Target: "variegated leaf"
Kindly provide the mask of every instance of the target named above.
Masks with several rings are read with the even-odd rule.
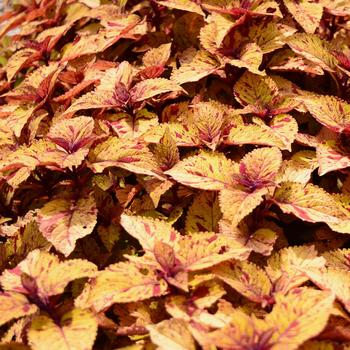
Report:
[[[221,214],[219,206],[219,202],[217,193],[213,192],[202,192],[196,196],[187,213],[185,228],[187,233],[193,233],[202,231],[204,232],[206,231],[213,232],[217,230],[219,219],[220,221]]]
[[[221,64],[209,53],[203,50],[196,53],[188,62],[184,62],[180,67],[172,72],[171,79],[172,80],[179,85],[190,82],[195,82],[207,76],[216,72],[220,68]]]
[[[26,316],[34,313],[39,309],[35,305],[31,304],[25,296],[19,293],[13,292],[2,292],[0,295],[0,325],[4,324],[15,318]]]
[[[89,151],[89,147],[94,139],[93,135],[94,123],[93,119],[89,117],[84,117],[79,117],[67,120],[63,120],[53,125],[50,129],[48,136],[48,138],[62,149],[65,154],[63,157],[63,167],[67,167],[71,168],[74,166],[79,166],[88,153]]]
[[[294,17],[296,20],[303,28],[307,33],[314,33],[317,28],[319,27],[320,21],[322,17],[323,11],[323,5],[320,3],[316,3],[312,1],[307,0],[297,3],[292,0],[284,0],[284,3],[288,10]]]
[[[309,60],[323,69],[329,71],[333,71],[336,65],[336,59],[330,52],[329,44],[318,36],[314,34],[310,34],[298,33],[287,39],[286,42],[293,51],[299,55]]]
[[[31,348],[35,350],[43,350],[49,348],[53,350],[71,350],[69,349],[83,350],[92,349],[97,333],[97,318],[88,310],[75,309],[63,315],[58,324],[46,315],[41,315],[34,318],[28,332],[28,338]]]
[[[246,262],[239,262],[235,263],[226,263],[215,267],[213,271],[215,275],[248,299],[255,302],[260,303],[264,306],[270,304],[273,299],[271,295],[272,291],[272,285],[267,274],[263,269],[252,263]]]
[[[127,232],[138,240],[145,251],[153,251],[156,241],[161,241],[168,244],[172,246],[178,241],[180,237],[180,233],[172,227],[170,223],[158,219],[154,219],[146,217],[138,216],[133,216],[122,214],[120,223]]]
[[[146,328],[150,331],[150,336],[153,343],[158,345],[159,350],[195,350],[196,348],[194,340],[189,330],[185,321],[179,319],[172,318],[172,319],[163,321],[155,325],[150,325]]]
[[[134,264],[130,262],[121,262],[109,266],[98,274],[96,278],[92,279],[90,283],[85,285],[83,292],[75,301],[75,305],[82,308],[93,307],[96,311],[100,311],[106,309],[115,303],[126,303],[139,301],[163,295],[167,293],[167,283],[162,279],[158,277],[154,271],[146,267],[138,267]]]
[[[310,222],[323,222],[331,224],[336,224],[343,220],[348,220],[348,215],[344,209],[338,204],[332,196],[321,188],[311,184],[304,185],[300,183],[285,182],[275,191],[274,200],[285,213],[291,213],[303,220]]]
[[[89,160],[91,164],[90,166],[94,172],[102,172],[105,168],[112,167],[118,167],[139,174],[152,175],[160,178],[162,172],[154,156],[150,151],[145,144],[141,143],[136,140],[128,140],[128,141],[115,137],[111,137],[100,144],[90,151]]]
[[[269,278],[275,285],[275,290],[287,293],[288,291],[300,286],[308,280],[308,276],[303,271],[321,271],[324,267],[325,263],[325,259],[317,256],[317,252],[313,246],[300,246],[298,247],[291,247],[285,248],[276,252],[268,259],[267,264],[266,271]]]
[[[94,197],[92,192],[91,192],[79,198],[67,199],[54,199],[45,204],[43,208],[41,208],[38,217],[39,227],[43,235],[48,241],[52,243],[57,250],[67,256],[75,249],[76,240],[90,234],[96,225],[97,217],[97,208]]]
[[[37,249],[29,253],[25,260],[24,260],[14,268],[9,270],[5,270],[0,279],[1,284],[4,290],[19,293],[32,295],[32,293],[37,296],[43,301],[47,301],[49,297],[55,295],[63,293],[64,289],[69,282],[80,278],[93,276],[96,274],[97,268],[94,264],[86,260],[76,259],[72,259],[60,262],[57,256]]]
[[[307,109],[312,115],[316,120],[331,130],[339,133],[350,130],[350,104],[334,96],[308,95],[302,100]]]
[[[237,171],[238,165],[229,160],[221,153],[212,153],[204,151],[195,156],[189,157],[176,164],[173,168],[165,172],[166,174],[171,176],[175,180],[185,185],[196,188],[207,190],[219,190],[231,187],[232,186],[233,180],[233,176]]]

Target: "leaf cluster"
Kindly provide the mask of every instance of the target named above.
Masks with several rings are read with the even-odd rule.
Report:
[[[350,2],[339,0],[39,0],[11,0],[0,20],[0,349],[63,350],[156,350],[350,350]]]

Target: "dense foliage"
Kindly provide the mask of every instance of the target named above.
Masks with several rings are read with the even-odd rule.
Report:
[[[101,0],[14,0],[1,18],[0,87],[0,349],[68,350],[151,349],[168,350],[347,350],[350,346],[350,2],[346,0],[156,0],[112,2]]]

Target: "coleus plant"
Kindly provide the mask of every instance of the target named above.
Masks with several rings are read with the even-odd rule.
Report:
[[[229,1],[203,0],[103,0],[11,0],[0,17],[0,349],[66,350],[114,349],[153,350],[350,350],[350,93],[350,6],[348,1],[332,0]]]

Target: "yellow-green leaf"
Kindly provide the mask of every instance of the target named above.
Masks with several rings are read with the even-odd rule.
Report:
[[[196,196],[192,204],[189,208],[187,214],[186,220],[185,227],[187,233],[193,233],[201,231],[207,231],[212,232],[217,230],[219,219],[220,221],[221,214],[219,206],[218,195],[214,192],[202,192]]]
[[[25,260],[24,260],[13,269],[5,270],[0,278],[1,284],[4,290],[26,294],[30,293],[24,284],[27,280],[22,280],[21,276],[26,276],[35,287],[37,296],[44,301],[47,301],[49,296],[51,296],[63,293],[64,289],[69,282],[84,277],[89,277],[96,274],[97,268],[94,264],[86,260],[76,259],[72,259],[60,262],[57,256],[37,249],[29,253]]]
[[[91,167],[94,172],[101,172],[108,167],[119,167],[134,173],[149,175],[160,177],[162,172],[158,165],[154,156],[150,151],[145,144],[141,143],[136,140],[125,140],[115,137],[111,137],[100,144],[90,151],[89,160],[91,164]]]
[[[45,204],[43,208],[40,209],[38,217],[39,226],[40,230],[45,238],[54,245],[55,248],[67,256],[74,250],[75,246],[76,240],[90,234],[95,226],[97,218],[97,208],[93,194],[93,191],[76,199],[54,199]]]
[[[137,267],[134,263],[125,262],[121,262],[109,266],[98,274],[96,278],[92,279],[85,287],[81,295],[75,300],[75,305],[82,308],[93,307],[96,311],[100,311],[106,309],[115,303],[126,303],[140,301],[163,295],[167,293],[167,284],[163,279],[159,278],[155,272],[148,268]]]
[[[226,158],[223,154],[219,153],[202,152],[195,156],[189,157],[176,164],[173,168],[165,172],[167,174],[177,181],[185,185],[196,188],[207,190],[219,190],[230,187],[233,182],[233,176],[237,171],[237,164],[234,163]]]
[[[291,213],[303,220],[310,222],[323,222],[331,224],[340,222],[348,219],[348,215],[344,209],[336,201],[331,195],[321,188],[312,184],[303,185],[302,183],[284,182],[275,192],[274,199],[284,213]]]
[[[41,315],[34,318],[28,332],[28,338],[30,346],[34,350],[42,350],[46,349],[59,350],[88,350],[92,349],[97,333],[97,326],[98,326],[96,317],[88,310],[75,309],[63,315],[58,324],[46,315]]]
[[[26,316],[32,314],[38,310],[38,309],[35,305],[31,304],[25,296],[19,293],[13,292],[2,292],[0,295],[0,326],[6,323],[12,319],[21,317]]]
[[[186,322],[180,319],[173,319],[163,321],[157,324],[147,326],[147,328],[150,332],[150,336],[153,343],[157,345],[159,350],[195,350],[196,348],[194,340],[187,326]]]

